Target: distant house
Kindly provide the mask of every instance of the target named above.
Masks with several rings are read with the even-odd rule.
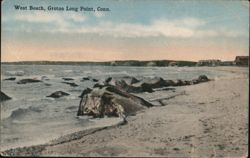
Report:
[[[235,60],[235,64],[239,66],[248,66],[249,64],[249,56],[236,56]]]
[[[231,66],[235,65],[235,62],[233,61],[222,61],[220,65],[223,66]]]
[[[213,59],[209,60],[202,60],[198,61],[197,66],[220,66],[221,62],[221,60],[216,59]]]

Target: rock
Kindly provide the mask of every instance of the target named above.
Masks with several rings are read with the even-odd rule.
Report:
[[[179,79],[174,82],[174,86],[184,86],[185,84],[185,82]]]
[[[75,80],[73,78],[61,78],[66,81]]]
[[[166,86],[175,86],[175,82],[172,80],[165,80],[166,84]]]
[[[94,82],[98,82],[98,79],[94,79],[93,77],[92,81]]]
[[[105,79],[105,83],[109,83],[112,79],[112,77],[109,77]]]
[[[147,85],[147,87],[149,87],[153,89],[154,88],[159,88],[163,87],[168,86],[167,82],[163,79],[160,77],[156,77],[154,78],[147,78],[142,81],[141,84]],[[134,83],[133,85],[135,85]]]
[[[72,82],[60,82],[66,84],[67,84],[73,87],[75,87],[80,86]]]
[[[6,95],[6,94],[1,91],[0,92],[0,102],[5,101],[10,99],[12,98]]]
[[[141,80],[136,79],[135,77],[127,76],[122,76],[124,77],[119,77],[115,78],[109,77],[105,80],[105,83],[107,83],[111,85],[115,85],[116,81],[117,82],[123,81],[122,80],[126,82],[126,84],[131,85],[135,83],[137,83]]]
[[[199,82],[199,80],[198,79],[194,79],[190,82],[193,84],[198,84]]]
[[[152,88],[147,84],[144,83],[135,85],[129,85],[123,80],[119,81],[118,82],[117,80],[116,85],[119,89],[123,89],[125,91],[129,93],[134,93],[149,92],[153,92]]]
[[[92,92],[88,94],[83,97],[80,102],[78,111],[77,116],[84,115],[90,115],[94,117],[103,117],[104,115],[109,116],[124,116],[122,117],[129,115],[134,114],[138,111],[143,109],[147,107],[151,107],[154,106],[150,103],[141,98],[126,92],[117,88],[117,87],[110,85],[100,88],[96,88],[91,91]]]
[[[129,85],[130,85],[140,82],[140,80],[139,80],[134,77],[129,76],[125,76],[121,79],[123,80]]]
[[[205,75],[200,75],[198,78],[199,81],[201,82],[205,82],[209,81],[208,77]]]
[[[48,96],[46,97],[59,98],[65,96],[71,95],[62,91],[57,91],[55,92]]]
[[[82,81],[90,80],[92,78],[90,77],[83,77],[81,81],[84,82]]]
[[[32,83],[43,82],[41,80],[33,79],[23,79],[19,81],[18,80],[17,84],[21,84]]]
[[[79,97],[82,98],[87,94],[88,94],[93,90],[89,88],[87,88],[84,90],[83,91]]]
[[[97,83],[95,84],[94,84],[93,88],[102,88],[107,85],[103,83]]]
[[[12,81],[16,80],[16,77],[12,77],[8,78],[4,79],[4,80],[8,80]]]

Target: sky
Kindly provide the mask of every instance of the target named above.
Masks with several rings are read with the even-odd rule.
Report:
[[[212,0],[208,1],[196,0],[107,0],[32,0],[5,0],[2,2],[1,51],[1,61],[39,61],[43,60],[54,61],[100,61],[123,60],[186,60],[195,61],[207,59],[234,60],[235,56],[240,55],[248,55],[249,51],[249,2],[236,0]],[[55,7],[63,7],[65,11],[49,10],[48,6]],[[92,8],[96,11],[79,11],[80,7],[87,7]],[[30,6],[36,7],[43,6],[44,10],[29,10]],[[14,8],[17,6],[27,6],[27,10],[19,10]],[[78,11],[66,11],[67,6],[73,8],[78,8]],[[97,11],[98,7],[105,8],[109,8],[109,11]]]

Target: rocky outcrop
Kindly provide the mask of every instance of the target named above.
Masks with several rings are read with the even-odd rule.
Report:
[[[71,95],[62,91],[57,91],[55,92],[48,96],[46,97],[59,98],[65,96]]]
[[[32,83],[43,82],[41,80],[35,79],[23,79],[19,81],[18,80],[17,84],[23,84]]]
[[[131,77],[117,78],[116,79],[111,77],[107,78],[103,83],[96,83],[92,89],[86,88],[79,97],[81,97],[81,100],[79,106],[77,115],[90,115],[95,117],[112,116],[125,116],[133,114],[142,109],[153,106],[154,105],[148,102],[143,99],[130,93],[153,92],[153,89],[158,89],[171,86],[173,87],[178,86],[182,86],[196,84],[201,82],[205,82],[209,81],[208,76],[202,75],[195,79],[190,81],[184,80],[165,80],[159,77],[151,78],[146,78],[140,81],[135,78]]]
[[[154,89],[172,86],[183,86],[197,84],[201,82],[205,82],[209,81],[208,77],[205,75],[201,75],[196,79],[190,80],[192,81],[183,80],[177,79],[179,80],[164,80],[163,78],[159,77],[149,78],[145,78],[142,80],[141,81],[133,77],[127,76],[118,78],[114,78],[110,77],[106,79],[103,83],[98,83],[94,85],[94,89],[95,87],[99,87],[100,88],[105,86],[106,85],[111,85],[115,86],[120,89],[129,93],[138,93],[147,92],[151,93],[154,92]]]
[[[0,92],[0,102],[5,101],[10,99],[12,98],[6,95],[6,94],[1,91]]]
[[[153,106],[152,104],[139,97],[136,96],[128,93],[116,87],[111,85],[108,85],[101,88],[95,88],[90,92],[87,94],[83,95],[83,96],[80,102],[78,111],[77,116],[84,115],[90,115],[94,117],[113,116],[126,116],[131,114],[135,114],[138,111],[144,109],[144,108]]]

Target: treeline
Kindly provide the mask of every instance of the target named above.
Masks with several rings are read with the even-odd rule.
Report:
[[[17,65],[87,65],[92,66],[96,65],[105,66],[156,66],[160,67],[167,66],[196,66],[197,62],[189,61],[182,61],[164,60],[157,60],[147,61],[129,60],[124,60],[122,61],[113,61],[99,62],[95,62],[89,61],[91,62],[86,61],[82,62],[78,61],[77,62],[73,61],[28,61],[10,62],[1,62],[2,64]]]

